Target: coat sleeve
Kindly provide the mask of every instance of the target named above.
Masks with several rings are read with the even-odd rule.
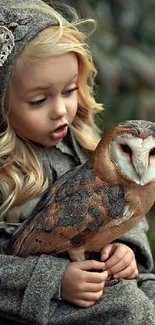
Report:
[[[57,297],[59,293],[62,277],[65,271],[69,261],[65,259],[58,258],[53,256],[42,255],[37,257],[33,257],[23,258],[1,254],[0,257],[0,315],[9,319],[16,319],[20,318],[38,324],[47,324],[49,316],[49,312],[53,314],[58,302]]]
[[[134,227],[134,228],[129,231],[122,237],[117,241],[121,241],[129,245],[133,250],[135,254],[136,258],[139,268],[140,272],[149,272],[152,270],[153,266],[153,259],[148,239],[147,234],[149,228],[148,223],[145,217]]]
[[[20,323],[24,318],[27,325],[29,321],[38,324],[47,324],[49,316],[49,309],[51,314],[54,313],[55,307],[57,306],[60,296],[61,280],[69,262],[69,260],[47,255],[35,256],[31,256],[27,258],[23,258],[5,254],[5,247],[15,230],[13,226],[6,229],[0,229],[0,316],[13,320],[20,319]],[[33,199],[30,203],[11,210],[10,215],[8,213],[7,218],[13,217],[18,220],[21,215],[22,210],[25,218],[29,215],[39,199]]]

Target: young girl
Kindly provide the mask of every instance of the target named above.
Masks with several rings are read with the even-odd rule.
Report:
[[[102,105],[96,103],[93,95],[94,79],[96,72],[86,41],[86,36],[81,30],[87,24],[93,24],[92,20],[81,21],[76,17],[70,23],[57,12],[40,0],[0,0],[0,136],[0,186],[1,200],[0,213],[1,217],[0,244],[1,253],[0,258],[0,324],[47,324],[60,325],[101,324],[108,325],[117,324],[122,325],[155,324],[155,276],[151,274],[152,258],[146,235],[147,224],[145,219],[136,227],[119,240],[103,248],[100,253],[99,261],[91,259],[83,262],[71,262],[65,255],[61,257],[44,255],[22,258],[5,254],[5,248],[10,238],[18,226],[26,219],[39,201],[45,189],[68,170],[86,161],[98,143],[99,137],[94,121],[94,112],[102,110]],[[113,282],[108,280],[111,275],[120,281]],[[96,272],[97,269],[105,272]]]

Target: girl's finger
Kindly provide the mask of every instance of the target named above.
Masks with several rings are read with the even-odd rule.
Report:
[[[109,244],[107,245],[101,249],[100,253],[101,259],[101,261],[106,261],[108,259],[112,252],[113,248],[113,244]]]
[[[114,278],[126,278],[126,279],[131,277],[132,279],[134,274],[137,276],[138,275],[138,271],[137,268],[134,267],[134,269],[130,264],[128,267],[123,270],[119,272],[114,274],[114,276],[113,274]]]
[[[134,259],[134,253],[133,255],[130,251],[124,252],[119,251],[121,250],[116,250],[116,252],[114,252],[113,256],[110,257],[105,263],[106,270],[111,269],[116,266],[116,264],[120,262],[122,266],[123,269],[129,265]]]
[[[105,263],[105,269],[107,270],[111,269],[117,265],[118,263],[124,259],[124,256],[118,257],[118,256],[114,254],[114,255],[111,256]]]
[[[127,261],[123,259],[120,260],[120,261],[108,269],[107,268],[109,276],[111,274],[115,274],[126,269],[127,268],[131,265],[131,262],[129,261]]]
[[[86,292],[98,292],[102,290],[103,290],[104,286],[105,286],[105,282],[104,281],[100,283],[85,283],[85,285],[83,287],[83,291]]]
[[[91,306],[96,302],[94,301],[89,301],[80,299],[76,299],[72,301],[72,304],[76,304],[75,305],[83,308],[87,308]]]
[[[108,272],[106,271],[100,272],[100,273],[96,271],[96,272],[91,271],[93,272],[91,272],[87,271],[89,272],[85,273],[85,282],[90,283],[101,283],[107,279],[108,277]]]
[[[85,292],[79,293],[76,299],[90,301],[96,301],[100,299],[103,294],[103,290],[101,290],[97,292]]]
[[[137,270],[133,272],[130,276],[126,277],[126,279],[133,279],[137,278],[139,274],[138,269],[135,269]]]
[[[104,262],[100,262],[95,260],[84,260],[86,261],[74,262],[73,262],[75,267],[84,271],[87,271],[95,269],[95,270],[97,269],[99,270],[104,268],[105,264]]]

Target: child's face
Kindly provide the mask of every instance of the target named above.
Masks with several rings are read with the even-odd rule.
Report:
[[[78,102],[77,95],[78,65],[78,61],[76,55],[70,52],[64,55],[47,58],[42,59],[40,62],[30,63],[20,78],[14,77],[12,81],[12,86],[9,95],[8,101],[11,101],[9,116],[9,120],[16,133],[30,140],[41,144],[44,146],[51,147],[60,141],[67,133],[68,126],[71,124],[76,114]]]

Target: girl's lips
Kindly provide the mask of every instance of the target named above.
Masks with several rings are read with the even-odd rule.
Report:
[[[50,133],[50,136],[55,140],[59,140],[63,138],[67,135],[68,127],[69,126],[66,125],[62,126],[58,128],[54,131]]]

